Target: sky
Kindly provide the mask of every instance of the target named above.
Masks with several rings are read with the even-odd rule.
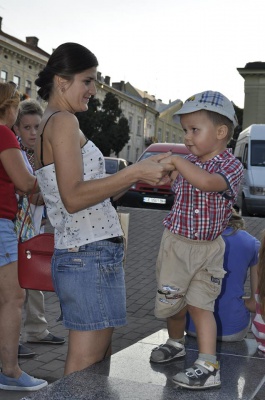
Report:
[[[239,107],[244,108],[244,79],[236,69],[245,67],[248,62],[265,61],[265,0],[97,0],[0,0],[0,15],[3,19],[2,30],[6,33],[24,41],[27,35],[39,37],[39,47],[51,55],[54,48],[65,42],[77,42],[87,47],[97,56],[99,63],[98,71],[104,76],[110,76],[112,82],[129,81],[134,87],[147,92],[166,103],[179,99],[184,101],[193,94],[206,90],[216,90],[221,92]]]

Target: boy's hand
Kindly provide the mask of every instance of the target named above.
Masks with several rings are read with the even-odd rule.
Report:
[[[166,156],[159,161],[161,163],[172,163],[170,164],[174,165],[173,158],[174,157],[176,157],[171,155],[173,154],[168,153],[164,153],[168,155]]]
[[[172,171],[169,175],[171,185],[173,184],[177,177],[179,173],[177,170],[173,170],[175,171]]]

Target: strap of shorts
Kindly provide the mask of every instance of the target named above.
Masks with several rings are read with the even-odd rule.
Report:
[[[57,111],[53,113],[48,117],[48,119],[46,121],[41,134],[40,135],[41,140],[40,157],[41,165],[44,166],[43,157],[43,134],[46,126],[51,117],[55,114],[61,111]]]

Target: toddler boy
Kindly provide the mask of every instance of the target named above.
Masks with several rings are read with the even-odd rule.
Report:
[[[163,234],[157,261],[156,274],[158,288],[156,297],[155,314],[157,318],[166,318],[169,337],[166,343],[152,350],[150,362],[162,363],[185,355],[184,336],[186,314],[188,310],[196,327],[199,355],[193,366],[175,375],[172,380],[180,386],[192,389],[202,389],[221,386],[219,366],[216,356],[216,324],[213,313],[215,300],[220,293],[222,280],[224,275],[223,260],[225,246],[221,234],[227,225],[231,215],[243,169],[241,164],[226,147],[232,137],[237,121],[232,103],[221,92],[207,91],[191,96],[176,114],[180,116],[180,121],[185,134],[185,144],[192,153],[184,158],[177,156],[169,156],[176,169],[172,174],[173,181],[172,190],[176,193],[172,209],[164,221],[165,229]],[[169,162],[167,158],[160,162]]]

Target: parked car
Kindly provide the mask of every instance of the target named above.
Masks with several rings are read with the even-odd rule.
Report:
[[[121,158],[111,157],[104,157],[105,161],[105,164],[106,174],[109,175],[113,174],[129,166],[129,162],[126,160]]]
[[[260,214],[265,215],[265,124],[253,124],[240,133],[236,143],[234,154],[242,163],[244,168],[244,174],[240,186],[236,203],[237,208],[241,209],[242,216],[246,216],[256,214]]]
[[[142,182],[138,182],[129,189],[119,200],[119,205],[131,207],[146,208],[150,208],[169,209],[173,206],[174,196],[170,184],[159,186],[152,186]],[[137,161],[138,162],[144,159],[154,155],[164,153],[170,151],[174,154],[182,156],[189,154],[188,150],[184,144],[177,143],[156,143],[150,145],[143,153]]]

